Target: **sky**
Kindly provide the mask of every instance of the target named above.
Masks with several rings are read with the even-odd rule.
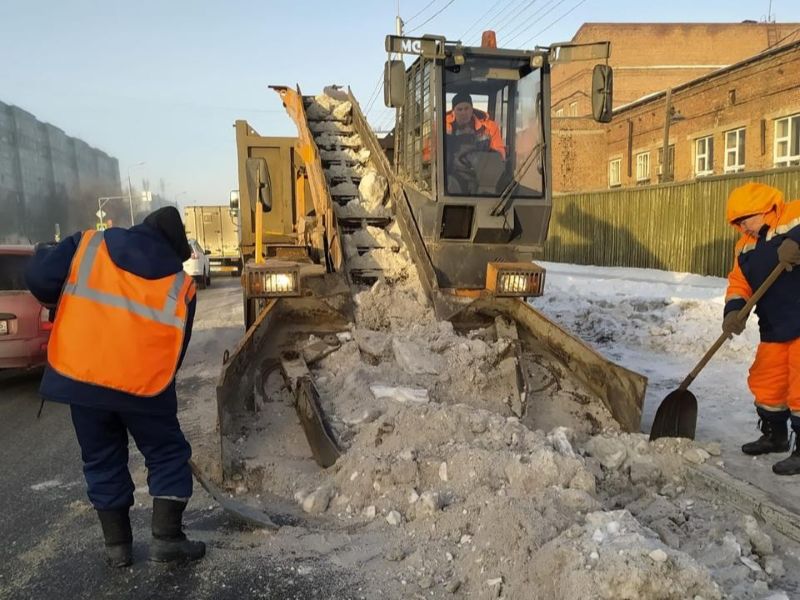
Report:
[[[230,190],[238,188],[233,122],[244,118],[262,135],[296,135],[296,130],[269,85],[299,85],[303,94],[317,94],[327,84],[349,85],[375,128],[391,129],[393,112],[382,106],[381,82],[385,34],[393,33],[398,7],[408,35],[435,34],[477,45],[481,30],[495,28],[499,46],[528,47],[569,40],[583,22],[734,22],[766,19],[769,9],[778,21],[800,22],[800,2],[793,0],[732,0],[651,2],[600,0],[463,0],[279,1],[143,0],[122,3],[116,0],[0,0],[0,100],[20,107],[117,158],[123,183],[129,172],[136,187],[146,178],[155,193],[163,186],[168,200],[186,204],[226,204]]]

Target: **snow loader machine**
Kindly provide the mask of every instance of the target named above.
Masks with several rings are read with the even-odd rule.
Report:
[[[639,431],[646,378],[613,363],[544,316],[526,301],[544,293],[546,271],[532,260],[546,240],[552,205],[550,141],[550,68],[556,61],[601,60],[594,68],[592,96],[594,119],[607,122],[611,115],[612,72],[607,65],[610,44],[560,45],[530,50],[497,49],[487,34],[481,47],[467,47],[440,37],[387,36],[383,101],[397,111],[392,165],[351,91],[332,86],[319,96],[304,96],[298,88],[273,86],[297,129],[297,137],[262,137],[245,121],[235,122],[240,190],[231,194],[231,207],[239,211],[246,334],[234,351],[226,354],[217,390],[221,469],[215,476],[229,489],[244,485],[253,491],[269,474],[251,467],[255,441],[277,457],[300,438],[314,469],[331,467],[347,446],[324,406],[337,401],[324,397],[315,381],[315,364],[351,340],[358,293],[378,285],[391,285],[396,274],[381,261],[368,260],[375,252],[402,252],[410,258],[421,285],[423,299],[440,321],[449,321],[455,331],[483,330],[512,341],[494,368],[508,393],[502,411],[533,427],[547,428],[563,424],[539,403],[553,389],[571,385],[575,414],[591,419],[587,407],[601,407],[626,431]],[[490,148],[476,135],[454,136],[450,113],[455,95],[468,94],[475,113],[497,123],[504,151]],[[294,404],[291,422],[278,429],[264,414],[276,409],[266,381],[277,374]],[[383,231],[399,232],[396,237],[363,234]],[[409,67],[399,57],[414,55]]]

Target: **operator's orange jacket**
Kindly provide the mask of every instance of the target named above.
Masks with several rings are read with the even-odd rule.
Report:
[[[155,397],[170,385],[177,370],[182,350],[188,307],[195,294],[194,282],[183,271],[158,279],[147,279],[121,269],[111,260],[102,231],[88,230],[82,234],[60,299],[48,348],[48,361],[52,369],[70,379],[142,397]]]
[[[489,148],[499,153],[505,161],[506,155],[506,150],[499,127],[485,112],[475,109],[473,113],[472,123],[479,140],[487,140]],[[428,162],[431,157],[431,139],[429,135],[423,140],[422,156],[423,162]],[[453,111],[447,111],[445,119],[446,134],[451,134],[453,130],[453,125],[455,121],[455,116]]]
[[[478,140],[488,140],[489,148],[499,153],[504,160],[506,157],[506,150],[499,127],[485,112],[475,109],[473,111],[472,124],[475,130]],[[447,112],[445,120],[446,133],[451,135],[455,121],[455,115],[452,110]]]

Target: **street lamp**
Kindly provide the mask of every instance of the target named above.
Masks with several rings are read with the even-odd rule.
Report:
[[[128,196],[129,202],[130,214],[131,226],[135,225],[134,224],[134,217],[132,205],[132,189],[131,178],[130,173],[133,168],[147,164],[143,161],[130,166],[129,166],[127,171],[127,175],[129,187],[129,192]]]

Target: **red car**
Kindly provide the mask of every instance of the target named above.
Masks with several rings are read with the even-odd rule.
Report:
[[[46,350],[52,324],[48,320],[49,310],[42,307],[32,294],[26,289],[25,278],[25,268],[33,253],[33,247],[22,245],[0,245],[0,369],[30,369],[42,366],[46,363]]]

